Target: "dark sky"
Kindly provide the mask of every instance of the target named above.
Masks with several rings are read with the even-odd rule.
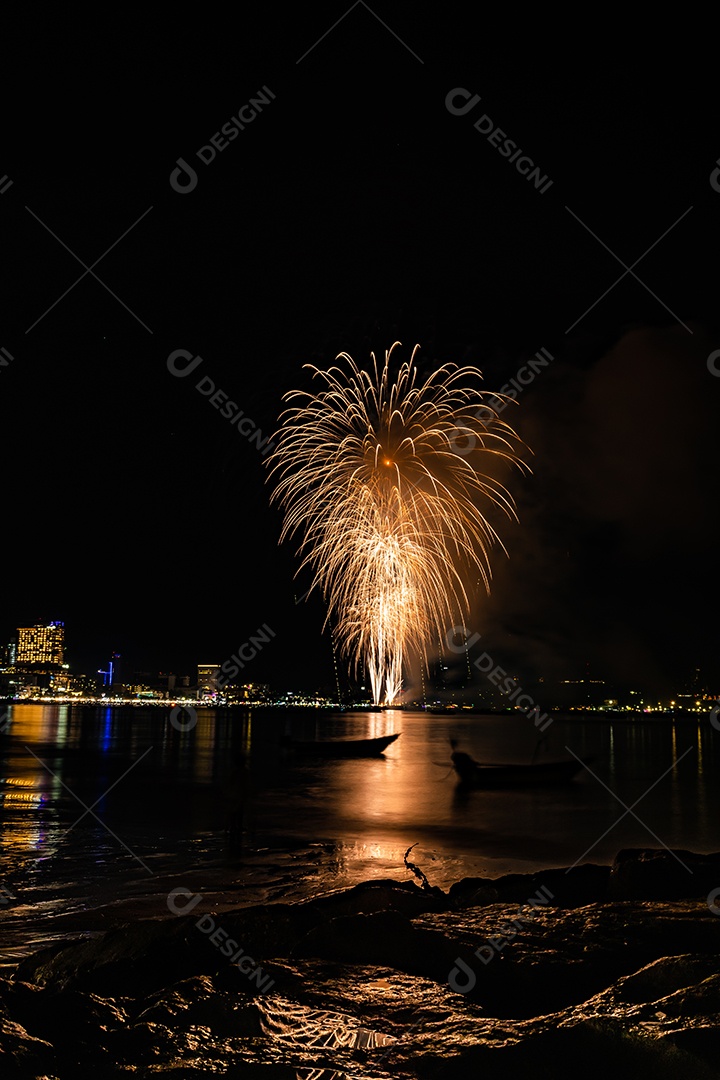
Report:
[[[408,351],[419,341],[426,370],[449,359],[481,366],[488,390],[498,389],[541,347],[554,356],[509,414],[533,450],[532,477],[514,485],[521,522],[503,532],[509,558],[497,553],[493,594],[470,618],[489,647],[528,673],[570,677],[584,670],[659,686],[680,681],[697,661],[711,678],[717,660],[717,424],[720,384],[706,360],[720,345],[717,244],[720,196],[709,181],[720,152],[715,67],[698,61],[691,79],[672,75],[666,56],[677,31],[655,44],[582,30],[585,46],[571,51],[547,23],[478,27],[461,5],[359,4],[325,37],[346,6],[319,4],[254,12],[196,11],[192,23],[162,12],[99,11],[91,22],[65,11],[41,11],[6,35],[6,128],[0,169],[13,183],[0,197],[5,302],[0,343],[14,359],[0,370],[5,494],[2,631],[43,619],[65,619],[69,658],[76,667],[96,668],[115,647],[139,667],[191,672],[197,661],[223,661],[264,623],[276,633],[246,675],[296,687],[330,679],[331,654],[320,600],[295,605],[310,579],[294,580],[293,548],[278,548],[280,515],[269,507],[262,455],[193,389],[203,372],[269,435],[287,391],[307,384],[303,363],[328,364],[344,349],[360,361],[400,340]],[[553,182],[542,194],[473,126],[485,113]],[[274,98],[207,166],[195,154],[264,86]],[[178,348],[203,358],[198,378],[174,379],[165,361]],[[168,183],[179,157],[194,165],[198,185],[182,195]],[[445,95],[458,86],[481,98],[465,116],[448,112]]]

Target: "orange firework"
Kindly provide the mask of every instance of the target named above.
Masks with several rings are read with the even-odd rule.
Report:
[[[292,390],[283,400],[302,402],[283,412],[275,449],[268,460],[275,485],[273,497],[285,510],[281,540],[302,531],[299,554],[313,573],[312,587],[322,590],[342,653],[366,664],[375,704],[393,704],[401,694],[403,662],[413,650],[427,657],[428,646],[459,620],[464,626],[470,605],[464,581],[470,568],[478,572],[487,589],[490,581],[489,551],[500,539],[483,511],[493,506],[515,518],[514,500],[502,483],[488,471],[502,460],[525,468],[517,453],[519,438],[493,407],[500,399],[477,388],[482,376],[478,368],[446,364],[420,382],[415,360],[419,345],[391,379],[391,358],[397,342],[386,353],[382,368],[372,353],[372,371],[361,370],[346,352],[336,357],[345,363],[325,371],[306,365],[324,386],[315,394]]]

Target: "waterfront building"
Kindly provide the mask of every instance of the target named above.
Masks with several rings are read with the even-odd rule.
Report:
[[[198,674],[197,679],[198,698],[207,695],[211,695],[217,692],[217,683],[220,673],[220,666],[217,664],[198,664],[197,669]]]
[[[52,622],[48,624],[37,624],[33,627],[17,628],[17,642],[16,665],[21,668],[42,668],[49,671],[58,670],[62,667],[64,656],[64,622]]]

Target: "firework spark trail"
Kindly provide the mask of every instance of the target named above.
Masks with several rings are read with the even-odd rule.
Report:
[[[519,437],[490,404],[499,397],[479,390],[475,384],[483,378],[478,368],[446,364],[419,383],[415,358],[419,345],[391,381],[391,358],[397,342],[386,353],[382,369],[372,353],[372,372],[362,370],[346,352],[337,357],[345,363],[325,371],[306,365],[325,385],[317,395],[293,390],[283,400],[302,402],[283,412],[275,449],[268,461],[275,488],[272,498],[285,509],[281,541],[302,531],[299,554],[313,572],[312,589],[319,587],[326,599],[342,654],[367,665],[375,703],[393,704],[401,693],[403,663],[413,649],[427,658],[427,647],[458,614],[463,624],[470,604],[462,575],[472,567],[490,589],[490,549],[501,541],[480,507],[489,504],[515,518],[514,500],[505,487],[481,467],[500,459],[525,469],[517,451]],[[456,450],[457,433],[474,440],[472,452]]]

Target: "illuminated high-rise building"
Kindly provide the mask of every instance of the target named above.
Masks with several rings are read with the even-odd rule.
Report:
[[[40,624],[27,628],[18,628],[16,662],[18,666],[42,666],[50,668],[58,668],[63,664],[64,654],[64,622],[52,622],[46,625]]]
[[[197,685],[199,693],[210,694],[217,692],[217,683],[220,673],[220,669],[218,664],[199,664],[197,668],[198,674]]]

